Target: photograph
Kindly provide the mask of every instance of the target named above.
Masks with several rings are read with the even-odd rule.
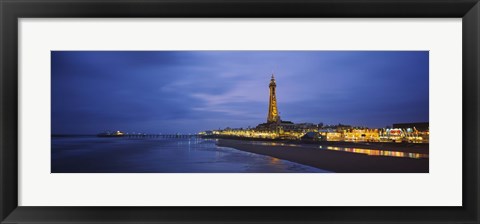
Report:
[[[429,173],[429,51],[390,51],[254,50],[128,51],[70,51],[51,51],[51,173]]]

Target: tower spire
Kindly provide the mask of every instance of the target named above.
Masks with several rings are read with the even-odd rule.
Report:
[[[280,119],[277,106],[276,95],[276,84],[273,72],[272,74],[271,79],[269,86],[270,91],[269,104],[269,109],[267,117],[267,123],[274,123],[279,121]]]

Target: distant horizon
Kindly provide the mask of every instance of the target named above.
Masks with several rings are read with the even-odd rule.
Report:
[[[95,133],[53,133],[51,134],[52,136],[57,135],[96,135],[103,132],[107,131],[112,132],[117,131],[121,131],[125,133],[131,133],[152,134],[198,134],[198,132],[147,132],[131,131],[119,129],[113,129],[111,130],[101,130]],[[365,127],[365,126],[362,128],[377,129],[382,129],[387,128],[387,126],[383,127]],[[406,123],[429,123],[429,121],[416,121],[414,122],[403,122]],[[222,129],[229,128],[236,129],[241,128],[245,129],[249,127],[225,127],[223,128],[219,128]],[[339,125],[338,123],[336,124],[324,124],[324,128],[326,126],[334,126]],[[391,128],[393,128],[393,124],[402,124],[400,123],[394,123],[391,125],[387,125]],[[208,130],[202,130],[204,131],[208,131],[219,130],[219,129],[212,129]],[[340,123],[342,125],[348,125],[350,124]],[[351,125],[349,126],[356,127],[361,127],[359,126],[355,126]],[[304,123],[313,123],[311,122],[301,122]],[[252,129],[256,126],[251,126]],[[313,124],[317,124],[319,123],[315,123]]]
[[[252,128],[266,121],[268,106],[268,83],[273,72],[277,81],[277,101],[281,119],[298,123],[333,125],[341,124],[379,129],[399,123],[429,122],[429,51],[424,51],[51,51],[52,77],[52,135],[93,135],[105,131],[119,131],[156,134],[195,133],[202,131],[229,128]]]

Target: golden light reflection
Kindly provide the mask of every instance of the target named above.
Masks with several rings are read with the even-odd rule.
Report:
[[[318,146],[318,149],[338,151],[342,151],[346,152],[364,154],[371,156],[381,156],[400,157],[415,158],[413,159],[429,158],[428,154],[419,153],[405,152],[394,151],[384,150],[370,149],[352,148],[348,148],[328,146]],[[258,142],[252,141],[248,143],[255,145],[278,146],[300,147],[307,148],[316,148],[316,146],[312,146],[295,144],[284,143],[272,142]]]
[[[347,152],[356,153],[366,154],[370,156],[382,156],[401,157],[405,157],[417,159],[424,158],[428,158],[428,154],[415,153],[405,152],[393,151],[381,150],[369,149],[351,148],[347,148],[333,147],[329,146],[325,148],[328,150],[341,151]],[[322,148],[321,145],[320,148]]]
[[[277,164],[280,160],[278,158],[272,157],[271,158],[270,163],[273,164]]]

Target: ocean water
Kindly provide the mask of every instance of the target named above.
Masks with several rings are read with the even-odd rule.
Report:
[[[216,146],[216,139],[203,139],[199,138],[181,139],[146,138],[106,138],[73,136],[75,137],[52,137],[51,168],[51,173],[322,173],[327,171],[271,157],[242,151],[231,148]]]

